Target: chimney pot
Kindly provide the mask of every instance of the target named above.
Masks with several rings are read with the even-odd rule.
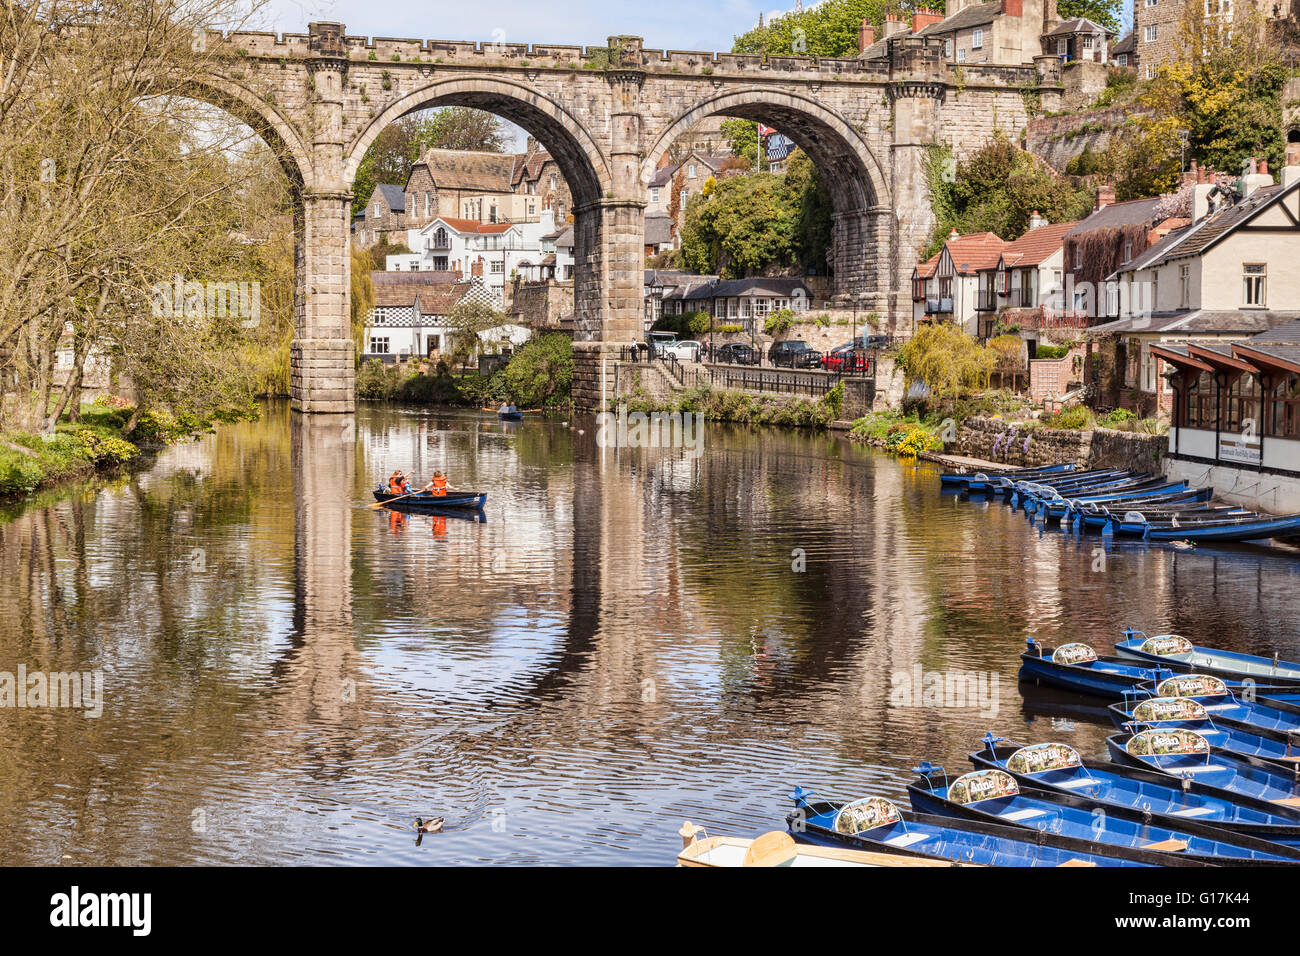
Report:
[[[1258,169],[1259,175],[1269,175],[1268,163],[1266,158],[1261,157],[1259,161]]]
[[[1115,202],[1115,191],[1113,186],[1108,182],[1105,184],[1097,187],[1096,194],[1096,203],[1097,209],[1101,209]]]

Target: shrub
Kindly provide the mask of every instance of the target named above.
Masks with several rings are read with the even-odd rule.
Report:
[[[372,400],[390,400],[395,398],[398,389],[402,382],[402,373],[396,365],[387,365],[377,359],[370,359],[363,363],[356,376],[356,390],[358,398]]]
[[[105,464],[121,464],[139,455],[139,449],[133,444],[118,437],[101,435],[88,429],[76,431],[74,440],[79,451],[83,456],[96,465]]]
[[[1040,419],[1046,427],[1070,430],[1080,430],[1090,428],[1094,425],[1094,416],[1090,409],[1082,405],[1070,405],[1054,415],[1044,416]]]
[[[569,399],[573,380],[574,360],[572,341],[567,335],[551,334],[529,342],[516,352],[502,373],[505,390],[518,405],[536,407]]]
[[[1107,428],[1117,429],[1122,425],[1135,421],[1137,417],[1135,413],[1127,409],[1117,408],[1112,411],[1098,421],[1098,424]]]
[[[924,384],[935,397],[954,396],[987,386],[988,379],[996,361],[994,353],[980,345],[974,338],[954,325],[947,323],[937,323],[921,328],[898,353],[897,366],[903,370],[908,387],[919,382]]]
[[[765,319],[764,328],[765,333],[771,335],[782,334],[788,331],[794,322],[794,314],[791,309],[785,308],[769,314]]]

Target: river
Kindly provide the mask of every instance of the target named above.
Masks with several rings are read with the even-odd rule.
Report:
[[[1186,552],[1040,531],[1001,505],[966,504],[938,492],[937,472],[826,436],[708,425],[702,451],[597,448],[591,425],[533,418],[514,426],[468,412],[366,406],[353,418],[302,418],[273,403],[262,418],[162,452],[138,473],[79,486],[48,506],[9,507],[0,518],[0,672],[103,672],[102,714],[71,708],[0,708],[0,864],[671,864],[687,818],[714,833],[753,834],[782,826],[793,784],[837,798],[877,793],[905,802],[909,770],[925,758],[960,773],[986,730],[1026,742],[1056,738],[1100,757],[1110,727],[1068,695],[1020,694],[1015,677],[1025,639],[1090,641],[1103,653],[1126,625],[1242,650],[1300,658],[1300,561],[1264,549],[1226,548]],[[454,485],[487,491],[486,521],[404,517],[368,507],[375,482],[399,467],[423,477],[442,467]],[[982,678],[991,696],[981,701],[907,699],[927,675],[969,673]],[[414,816],[445,816],[446,832],[415,839]]]

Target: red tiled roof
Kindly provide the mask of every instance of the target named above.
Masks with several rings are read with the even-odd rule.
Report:
[[[983,232],[949,239],[945,244],[957,274],[969,275],[979,270],[996,267],[1000,255],[1007,243],[995,234],[990,232]]]
[[[443,286],[421,291],[419,295],[419,307],[422,315],[449,315],[452,310],[470,290],[473,284],[467,281],[448,286]]]
[[[1043,225],[1031,230],[1003,247],[1001,257],[1008,265],[1024,267],[1039,265],[1062,247],[1064,236],[1076,225],[1075,221],[1066,223]]]
[[[454,230],[460,233],[485,234],[500,234],[511,229],[513,224],[509,223],[482,223],[476,220],[447,217],[438,217],[438,220],[446,224]]]

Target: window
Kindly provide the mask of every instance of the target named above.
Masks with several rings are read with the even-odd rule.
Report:
[[[950,59],[953,54],[953,42],[951,38],[946,38],[944,42],[945,44],[945,49],[944,54],[946,59]]]
[[[660,200],[660,191],[659,187],[653,187],[650,192],[650,199],[652,203],[658,203]]]
[[[373,336],[370,339],[370,346],[369,351],[373,354],[388,354],[390,350],[389,345],[390,339],[386,336],[381,337]]]
[[[490,264],[490,271],[494,274],[504,274],[504,261],[493,259]]]
[[[972,49],[982,49],[983,33],[982,29],[974,29],[972,33]]]
[[[1157,0],[1145,0],[1145,5],[1148,7],[1153,7],[1157,5]]]
[[[440,335],[431,334],[426,336],[426,355],[432,355],[436,353],[440,350]]]
[[[1059,38],[1056,45],[1056,49],[1058,56],[1068,56],[1069,52],[1069,42],[1067,38]]]
[[[1154,78],[1155,73],[1153,65],[1148,64],[1145,68],[1145,78],[1149,80]]]
[[[1090,51],[1094,49],[1096,37],[1089,35],[1082,37],[1082,49]]]
[[[1036,271],[1032,269],[1020,270],[1020,294],[1019,303],[1021,307],[1028,308],[1034,306],[1035,279]]]
[[[689,178],[697,178],[697,168],[696,164],[690,164],[688,168],[688,174]]]
[[[1211,372],[1205,371],[1188,383],[1185,392],[1185,410],[1184,427],[1202,429],[1214,429],[1216,425],[1217,412],[1214,380]]]
[[[1243,305],[1253,307],[1264,307],[1266,303],[1266,264],[1243,264]]]
[[[1156,24],[1145,26],[1143,36],[1145,42],[1155,42],[1158,38],[1158,28]]]
[[[1075,245],[1073,258],[1074,268],[1077,269],[1081,269],[1083,264],[1082,259],[1082,245]]]
[[[1224,419],[1221,427],[1226,431],[1239,432],[1244,431],[1246,419],[1252,420],[1258,428],[1262,396],[1258,376],[1245,373],[1238,376],[1226,391],[1224,406]]]
[[[1141,390],[1150,393],[1155,392],[1157,375],[1156,370],[1157,363],[1154,355],[1148,346],[1143,344],[1141,354]]]
[[[957,51],[956,61],[960,63],[961,62],[965,62],[966,58],[966,52],[965,48],[959,48]]]
[[[1269,430],[1270,434],[1288,438],[1300,438],[1300,375],[1293,375],[1287,377],[1274,387],[1273,396],[1272,421]]]
[[[1191,270],[1190,265],[1182,265],[1179,270],[1180,308],[1189,308],[1191,297]]]
[[[444,256],[442,257],[433,257],[433,269],[436,271],[448,271],[448,258]]]
[[[1119,54],[1116,58],[1117,65],[1122,66],[1128,66],[1128,54]]]
[[[1123,245],[1123,252],[1122,263],[1127,264],[1132,260],[1132,248],[1133,244],[1131,240],[1126,240]]]

